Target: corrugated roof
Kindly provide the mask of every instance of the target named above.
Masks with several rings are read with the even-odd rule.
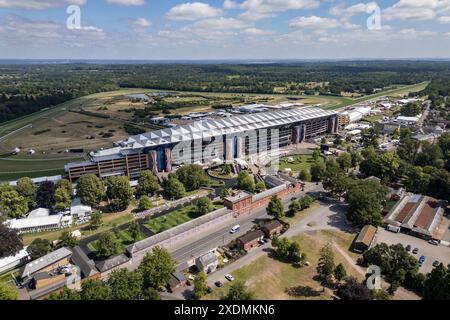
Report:
[[[367,225],[363,227],[356,240],[354,241],[357,243],[362,243],[368,246],[372,243],[373,239],[374,238],[377,231],[377,228],[371,225]]]

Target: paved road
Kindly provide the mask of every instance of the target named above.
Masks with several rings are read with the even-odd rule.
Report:
[[[219,229],[178,249],[171,251],[172,256],[180,265],[190,260],[194,257],[198,257],[207,252],[213,249],[226,244],[244,234],[252,228],[259,219],[266,219],[271,218],[266,213],[266,207],[261,207],[249,214],[243,215],[229,222]],[[304,188],[306,189],[284,199],[282,200],[286,210],[288,208],[292,197],[300,197],[304,195],[308,192],[315,192],[323,190],[322,185],[309,184]],[[232,227],[238,223],[241,227],[240,231],[234,234],[229,232]]]

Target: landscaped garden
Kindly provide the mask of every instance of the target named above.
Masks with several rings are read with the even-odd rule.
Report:
[[[292,172],[299,172],[303,170],[303,169],[310,170],[311,166],[314,162],[313,156],[311,155],[292,155],[294,156],[289,156],[281,158],[279,161],[279,170],[284,171],[289,168],[290,168]]]
[[[200,216],[197,211],[197,205],[192,204],[192,205],[185,206],[157,218],[151,218],[147,220],[144,224],[148,229],[155,233],[159,233],[169,229],[187,222]],[[222,208],[224,206],[221,204],[213,204],[213,206],[209,212]]]
[[[117,251],[120,252],[124,252],[126,246],[135,242],[138,241],[145,239],[147,237],[141,232],[139,232],[138,238],[134,239],[133,239],[132,235],[131,235],[129,230],[125,229],[126,230],[119,230],[113,231],[116,235],[116,237],[119,243],[119,247]],[[96,255],[97,255],[98,251],[98,239],[87,244],[88,249]]]

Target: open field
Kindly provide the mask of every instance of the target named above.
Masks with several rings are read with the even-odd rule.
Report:
[[[249,289],[255,293],[255,299],[269,300],[272,299],[331,299],[331,295],[329,290],[322,291],[322,286],[312,278],[316,275],[316,267],[318,262],[320,249],[329,242],[335,240],[335,244],[347,252],[352,240],[353,235],[342,234],[338,231],[328,233],[321,231],[311,231],[292,238],[300,245],[302,252],[306,253],[307,259],[312,265],[298,268],[290,264],[279,261],[267,255],[261,257],[250,264],[232,273],[236,280],[234,281],[243,281]],[[294,297],[286,293],[286,289],[297,286],[310,287],[312,290],[317,292],[318,296],[302,296]],[[335,264],[342,263],[346,269],[348,274],[362,280],[362,277],[346,259],[335,249]],[[228,290],[230,283],[226,283],[220,288],[215,288],[211,294],[205,297],[205,299],[220,299]]]

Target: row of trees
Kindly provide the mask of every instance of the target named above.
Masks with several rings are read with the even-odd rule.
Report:
[[[50,181],[41,182],[38,186],[28,177],[23,177],[18,180],[16,186],[12,186],[8,184],[3,184],[0,188],[0,210],[10,218],[18,218],[23,217],[26,213],[35,208],[39,207],[57,211],[62,211],[70,207],[72,199],[72,187],[70,182],[64,179],[57,182],[56,184]]]

